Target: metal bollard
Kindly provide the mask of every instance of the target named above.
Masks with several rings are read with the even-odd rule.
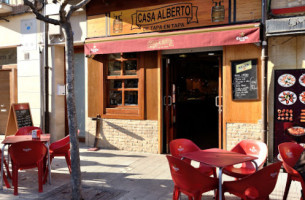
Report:
[[[92,120],[96,120],[96,131],[94,143],[93,148],[89,148],[88,151],[95,151],[99,150],[99,148],[97,144],[98,144],[98,141],[100,129],[100,125],[101,115],[97,115],[97,116],[96,118],[92,118]]]

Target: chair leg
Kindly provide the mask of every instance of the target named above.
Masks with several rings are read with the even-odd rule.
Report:
[[[291,183],[291,175],[289,174],[288,173],[287,180],[284,193],[283,200],[286,200],[287,198]]]
[[[4,161],[4,164],[6,168],[8,177],[11,179],[12,179],[12,176],[9,169],[8,162],[7,164],[6,159],[2,160]]]
[[[6,177],[5,172],[3,172],[3,179],[5,184],[7,188],[11,188],[11,187],[7,179],[7,175]]]
[[[178,200],[180,196],[180,192],[178,188],[176,187],[174,187],[173,196],[173,200]]]
[[[14,191],[14,195],[18,195],[18,167],[15,165],[13,165],[13,179]]]
[[[200,192],[199,194],[195,194],[194,196],[194,200],[201,200],[202,196],[202,194]]]
[[[65,156],[66,162],[70,173],[71,175],[71,162],[70,155],[70,151],[68,151],[68,152]]]
[[[42,192],[43,190],[43,185],[42,187],[43,182],[42,177],[43,179],[43,161],[42,161],[38,163],[38,182],[39,192]]]
[[[44,172],[43,177],[43,184],[45,184],[47,180],[49,172],[48,170],[52,170],[50,169],[49,169],[48,165],[45,163],[43,164],[47,166],[43,167],[46,169],[44,170],[43,174]],[[50,156],[50,166],[51,168],[51,164],[54,157],[52,156]]]

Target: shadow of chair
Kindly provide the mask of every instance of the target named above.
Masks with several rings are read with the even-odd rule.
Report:
[[[281,169],[282,162],[279,162],[275,163],[265,167],[258,171],[250,175],[235,181],[224,181],[223,186],[223,198],[225,192],[228,192],[245,200],[248,199],[254,200],[257,199],[265,200],[263,199],[269,199],[269,196],[274,189],[278,178],[280,167]]]
[[[202,194],[209,191],[218,189],[218,178],[210,177],[203,174],[190,165],[183,161],[178,158],[171,156],[167,156],[168,161],[173,182],[174,182],[173,200],[178,200],[181,194],[181,192],[185,194],[191,199],[197,200],[201,200]]]
[[[297,162],[304,149],[302,146],[294,142],[286,142],[278,145],[279,154],[280,154],[283,164],[284,169],[287,173],[287,179],[284,193],[283,198],[283,200],[286,200],[288,195],[291,183],[292,180],[300,182],[302,187],[302,195],[305,196],[305,184],[303,179],[300,173],[293,168]]]
[[[223,173],[230,176],[237,178],[242,178],[252,174],[257,171],[256,166],[252,162],[256,163],[258,169],[262,168],[262,167],[266,160],[268,154],[268,150],[267,145],[263,142],[255,140],[243,140],[237,144],[237,145],[230,150],[234,152],[245,154],[259,158],[251,162],[252,161],[249,161],[245,162],[240,165],[234,165],[228,166],[223,169]]]
[[[20,142],[12,144],[9,148],[8,151],[10,155],[12,162],[12,170],[14,191],[14,195],[18,195],[18,171],[19,169],[23,169],[38,168],[38,180],[39,192],[43,192],[43,179],[42,181],[43,175],[43,160],[46,155],[47,151],[47,149],[45,145],[39,141],[23,141],[25,142]]]

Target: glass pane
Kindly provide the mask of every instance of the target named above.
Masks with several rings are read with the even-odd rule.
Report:
[[[109,80],[110,87],[111,89],[115,89],[122,88],[122,80]]]
[[[122,105],[122,92],[120,91],[110,91],[109,95],[110,99],[110,105]]]
[[[135,60],[131,60],[129,61],[125,61],[124,64],[124,75],[136,75],[137,73],[137,61]]]
[[[136,91],[125,91],[125,105],[138,105],[138,92]]]
[[[130,58],[137,58],[137,53],[124,53],[123,56],[123,58],[127,58],[125,59]]]
[[[109,55],[109,59],[120,59],[121,58],[121,54],[119,53],[115,54],[111,54]]]
[[[138,79],[128,79],[126,80],[125,81],[125,88],[138,88]]]
[[[117,76],[121,75],[121,62],[117,61],[110,61],[109,64],[108,71],[109,69],[108,74],[108,75],[113,76]]]

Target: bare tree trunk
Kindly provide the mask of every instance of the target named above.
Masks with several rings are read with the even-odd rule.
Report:
[[[81,189],[81,179],[80,162],[79,149],[79,145],[77,137],[77,126],[76,107],[75,103],[74,80],[74,65],[75,67],[74,57],[73,34],[71,24],[70,22],[67,22],[61,25],[64,31],[66,41],[65,44],[66,66],[66,77],[67,89],[66,93],[67,109],[69,129],[71,147],[70,152],[71,150],[71,166],[72,170],[71,174],[72,196],[72,200],[82,200]]]

